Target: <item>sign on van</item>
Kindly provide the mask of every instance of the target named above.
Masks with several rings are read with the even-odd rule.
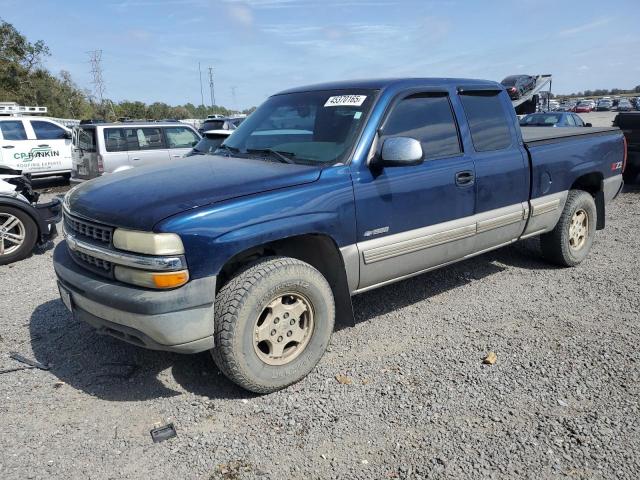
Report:
[[[14,154],[14,159],[19,160],[23,162],[29,162],[35,159],[43,158],[60,157],[60,152],[56,150],[53,150],[49,147],[34,147],[28,152],[20,152]]]

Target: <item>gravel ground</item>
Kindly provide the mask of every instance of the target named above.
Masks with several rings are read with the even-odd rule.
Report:
[[[339,326],[319,367],[304,380],[285,391],[258,397],[236,388],[218,372],[208,354],[186,356],[148,351],[94,333],[90,327],[72,319],[57,296],[50,249],[0,271],[0,370],[21,365],[7,357],[10,350],[52,365],[50,371],[24,370],[0,375],[0,478],[202,478],[206,479],[273,478],[588,478],[635,479],[640,477],[640,387],[638,314],[640,307],[639,191],[623,193],[609,210],[607,230],[599,232],[588,260],[575,269],[558,269],[536,259],[535,244],[503,249],[354,298],[357,326]],[[166,422],[174,422],[179,437],[153,445],[148,430]],[[482,359],[490,351],[497,353],[496,365],[482,365]]]

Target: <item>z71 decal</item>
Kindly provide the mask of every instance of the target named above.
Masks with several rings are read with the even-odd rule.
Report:
[[[611,171],[614,171],[622,169],[623,165],[623,162],[621,161],[617,162],[615,162],[611,164]]]

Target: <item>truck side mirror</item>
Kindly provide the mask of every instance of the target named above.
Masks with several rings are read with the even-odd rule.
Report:
[[[374,159],[373,165],[381,167],[392,167],[417,165],[423,163],[423,152],[421,144],[418,140],[408,137],[392,137],[385,140],[383,144],[381,153],[377,160]]]
[[[588,127],[592,127],[592,124],[590,123],[585,123],[585,125],[583,126]]]
[[[65,130],[64,134],[64,138],[67,139],[72,139],[72,133],[71,131],[67,131]]]

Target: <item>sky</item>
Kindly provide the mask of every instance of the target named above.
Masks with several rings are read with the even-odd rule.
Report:
[[[62,1],[0,0],[0,16],[33,41],[43,39],[53,53],[44,64],[52,71],[68,70],[81,88],[92,88],[88,50],[102,50],[102,66],[107,96],[113,100],[163,101],[170,104],[201,103],[198,61],[202,64],[205,104],[211,104],[208,85],[208,66],[213,67],[216,103],[237,110],[260,104],[267,96],[290,87],[335,80],[387,77],[465,77],[498,80],[510,74],[553,74],[553,93],[568,93],[597,88],[632,88],[640,84],[640,29],[638,25],[638,0],[221,0],[66,0]]]

